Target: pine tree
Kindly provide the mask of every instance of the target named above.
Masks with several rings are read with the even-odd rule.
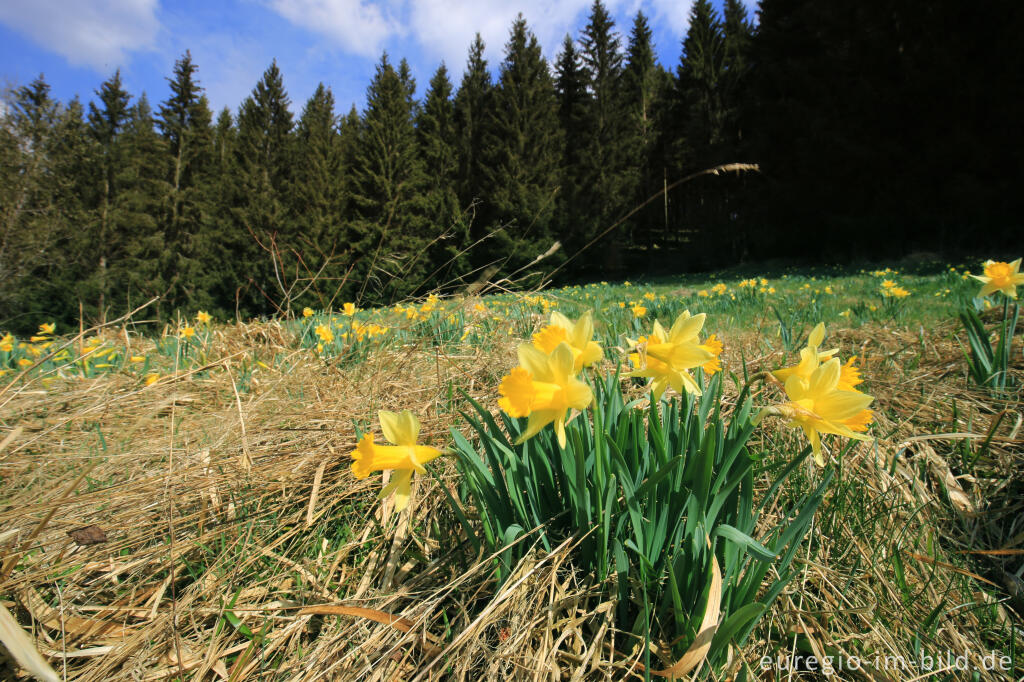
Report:
[[[588,241],[610,226],[626,212],[628,201],[633,196],[633,187],[629,185],[627,147],[628,122],[622,111],[622,58],[619,37],[614,30],[614,22],[600,0],[595,0],[581,38],[581,54],[590,95],[586,118],[586,144],[582,153],[582,184],[589,190],[588,211],[580,216],[583,238]],[[622,232],[614,230],[603,241],[603,264],[607,269],[620,267]],[[593,261],[596,254],[588,254],[583,259]]]
[[[351,226],[349,239],[356,296],[363,300],[377,302],[394,300],[408,295],[423,285],[431,265],[425,254],[430,240],[425,210],[425,174],[417,146],[414,119],[413,83],[406,69],[395,70],[384,53],[367,92],[367,103],[360,131],[360,138],[353,169],[353,199],[355,218]]]
[[[488,202],[484,224],[494,233],[482,244],[481,255],[484,263],[502,264],[507,272],[515,272],[546,252],[555,242],[554,219],[559,182],[561,134],[558,124],[558,104],[553,82],[536,36],[528,29],[525,19],[520,15],[513,23],[490,110],[491,114],[484,141],[484,163],[485,192]]]
[[[665,72],[656,62],[651,30],[647,18],[642,12],[638,12],[634,20],[626,53],[626,60],[622,80],[622,93],[628,126],[626,137],[628,186],[635,188],[630,201],[635,205],[639,205],[664,188],[666,179],[658,150],[660,141],[659,112],[664,100],[665,84]],[[653,247],[658,227],[663,221],[663,200],[650,205],[639,213],[633,223],[631,243]]]
[[[456,128],[458,132],[458,159],[457,190],[460,207],[475,207],[475,202],[483,199],[483,140],[490,111],[493,86],[484,53],[485,46],[478,32],[470,48],[466,69],[454,101]],[[474,243],[483,236],[484,230],[481,221],[474,219],[476,211],[470,210],[471,236]]]
[[[249,97],[243,101],[238,114],[236,146],[239,194],[245,201],[234,210],[236,224],[229,239],[243,257],[236,260],[235,278],[240,285],[248,281],[249,286],[240,299],[242,306],[252,312],[287,312],[292,303],[289,299],[294,290],[298,267],[293,250],[297,248],[296,231],[291,208],[293,142],[292,137],[293,119],[280,71],[275,62],[267,69]]]
[[[448,284],[465,274],[468,269],[468,258],[465,252],[469,245],[469,233],[460,206],[456,188],[458,169],[458,137],[455,126],[455,107],[452,98],[452,87],[446,67],[442,62],[432,78],[416,122],[418,144],[427,173],[426,200],[427,215],[435,227],[429,258],[436,274],[431,278],[439,284]]]
[[[720,162],[714,155],[714,148],[721,142],[724,129],[724,107],[722,99],[722,92],[725,57],[725,41],[720,22],[709,0],[696,0],[691,9],[689,30],[683,44],[683,52],[677,74],[681,105],[687,143],[695,158],[697,165],[707,166]]]
[[[119,141],[122,148],[123,165],[115,171],[115,180],[118,190],[111,207],[111,221],[117,235],[118,249],[109,267],[109,279],[111,283],[110,303],[117,306],[117,312],[126,311],[154,297],[166,295],[166,283],[164,279],[165,237],[158,224],[161,206],[167,203],[168,186],[166,169],[168,157],[166,142],[155,131],[151,108],[144,92],[132,108]]]
[[[203,216],[211,210],[202,186],[208,179],[212,157],[212,144],[211,113],[202,89],[194,76],[197,68],[187,50],[185,55],[175,62],[173,78],[168,78],[172,96],[159,107],[158,122],[171,159],[166,180],[168,187],[168,207],[161,219],[165,248],[162,270],[169,287],[167,299],[170,308],[209,306],[210,300],[202,293],[205,288],[201,256],[196,251],[198,235],[203,228]]]
[[[561,190],[559,195],[556,222],[558,233],[567,236],[578,233],[580,217],[584,215],[585,203],[590,197],[588,193],[584,199],[582,180],[583,169],[582,156],[586,141],[586,119],[589,96],[587,92],[587,75],[584,71],[574,42],[568,34],[564,38],[562,50],[556,58],[555,71],[555,83],[558,99],[558,116],[561,129],[564,135],[563,151],[561,159]],[[568,249],[579,245],[570,243]]]
[[[93,280],[97,294],[96,313],[101,319],[105,319],[112,285],[108,272],[112,261],[123,246],[123,235],[117,233],[117,227],[113,222],[113,210],[118,196],[117,173],[124,163],[123,152],[120,138],[130,114],[129,105],[130,96],[122,87],[119,69],[113,77],[104,82],[96,93],[101,104],[89,103],[89,130],[98,148],[96,180],[98,184],[97,197],[94,204],[94,229],[91,235],[97,257]]]
[[[300,228],[299,242],[304,248],[303,268],[310,278],[319,272],[343,239],[342,225],[345,206],[343,175],[344,170],[333,93],[321,83],[305,105],[297,127],[294,208]]]

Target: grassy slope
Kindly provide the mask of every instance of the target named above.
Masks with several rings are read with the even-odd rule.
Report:
[[[596,284],[526,296],[513,294],[357,313],[354,318],[318,314],[306,320],[202,328],[183,354],[177,339],[148,340],[105,329],[101,348],[118,348],[111,362],[45,364],[10,383],[0,397],[0,456],[1,597],[26,626],[34,620],[37,646],[68,679],[255,679],[383,679],[492,674],[496,679],[585,671],[587,679],[621,678],[628,652],[612,653],[614,629],[599,590],[570,568],[567,550],[537,557],[497,596],[484,559],[472,555],[437,487],[458,485],[453,465],[440,459],[433,478],[420,479],[412,515],[394,515],[374,498],[380,479],[354,480],[348,465],[357,426],[367,428],[378,408],[412,409],[421,416],[427,441],[444,444],[448,427],[459,427],[457,388],[493,405],[500,376],[514,363],[514,345],[542,323],[544,311],[595,309],[608,357],[657,317],[667,323],[682,309],[709,312],[708,328],[726,342],[725,370],[741,374],[788,364],[813,322],[826,320],[829,344],[860,357],[867,391],[877,397],[876,443],[848,454],[801,553],[800,573],[735,660],[758,678],[760,657],[799,652],[916,661],[923,655],[968,653],[974,666],[993,648],[1013,657],[1017,677],[1024,672],[1020,633],[1014,643],[1010,627],[1021,611],[1018,575],[1021,570],[1019,399],[1000,401],[968,386],[955,323],[955,306],[977,287],[943,266],[930,275],[821,272],[767,272],[768,284],[739,288],[748,272],[639,284]],[[396,629],[364,617],[299,613],[311,604],[344,604],[404,616]],[[784,458],[800,447],[798,437],[775,422],[758,433],[755,444],[771,457]],[[78,548],[66,531],[97,523],[108,542]],[[913,292],[904,300],[883,299],[877,291],[887,277]],[[813,483],[817,470],[801,470],[791,492]],[[923,671],[892,669],[880,671],[891,679],[909,679]],[[317,339],[318,324],[332,326],[333,342]],[[792,679],[817,679],[821,674],[803,670]],[[1004,679],[1004,673],[981,672],[979,679]],[[638,320],[630,308],[637,303],[648,309]],[[147,387],[141,378],[155,374],[162,378]],[[590,647],[596,633],[606,646]]]

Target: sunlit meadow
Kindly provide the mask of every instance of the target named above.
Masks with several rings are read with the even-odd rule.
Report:
[[[427,296],[380,309],[349,302],[252,323],[216,319],[202,311],[156,329],[144,312],[94,329],[43,326],[27,339],[0,332],[0,600],[23,623],[33,623],[39,665],[69,679],[416,679],[769,679],[1010,679],[1023,675],[1022,389],[1024,364],[1017,324],[1018,261],[726,272],[657,281],[594,282],[539,291]]]

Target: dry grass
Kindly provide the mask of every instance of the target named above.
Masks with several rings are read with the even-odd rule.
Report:
[[[124,374],[58,384],[18,384],[0,399],[0,474],[4,483],[0,518],[0,596],[61,678],[78,680],[587,679],[642,679],[637,658],[615,629],[613,605],[587,576],[572,570],[570,542],[549,554],[533,552],[514,578],[497,592],[486,557],[474,555],[436,486],[458,486],[453,464],[439,460],[436,478],[420,477],[412,514],[397,515],[375,501],[379,480],[354,480],[348,466],[356,422],[367,426],[378,408],[409,408],[421,415],[427,440],[439,445],[459,419],[448,398],[450,382],[492,404],[497,376],[514,358],[511,339],[504,359],[469,351],[454,356],[423,345],[389,350],[351,368],[332,367],[297,346],[285,327],[268,323],[219,328],[209,354],[214,370],[168,377],[147,388]],[[915,648],[979,657],[995,648],[1008,650],[1021,614],[1022,521],[1021,466],[1024,460],[1020,401],[996,401],[968,388],[950,327],[909,332],[863,328],[840,336],[845,353],[859,352],[880,410],[877,448],[861,446],[848,456],[806,543],[799,577],[776,603],[745,650],[736,652],[726,678],[746,667],[754,679],[819,679],[820,673],[759,670],[760,658],[794,651],[917,659]],[[285,356],[284,370],[258,370],[247,391],[238,392],[237,359],[254,352],[260,357]],[[731,338],[728,360],[758,357],[771,364],[755,334]],[[842,679],[912,679],[915,673],[866,666]],[[765,448],[783,451],[797,443],[790,434],[771,429],[759,437]],[[94,524],[106,534],[106,542],[81,546],[68,533]],[[987,448],[969,472],[961,464],[965,450],[976,454],[988,435]],[[16,679],[20,671],[11,660],[0,663],[0,677]],[[1006,679],[1007,673],[980,672],[980,680]],[[1019,654],[1014,677],[1024,673]]]

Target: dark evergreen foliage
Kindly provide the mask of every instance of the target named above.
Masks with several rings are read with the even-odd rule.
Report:
[[[414,126],[414,85],[404,60],[396,71],[385,54],[378,65],[375,76],[367,91],[367,105],[361,121],[352,170],[353,219],[350,225],[347,243],[352,285],[348,290],[359,301],[378,302],[401,298],[426,285],[430,266],[427,255],[433,237],[430,219],[427,215],[427,181]]]
[[[558,123],[557,97],[548,66],[536,37],[528,28],[525,19],[520,15],[514,22],[507,44],[484,135],[484,163],[482,167],[486,200],[483,222],[489,231],[484,241],[476,247],[482,265],[499,265],[503,274],[515,273],[549,250],[557,239],[554,229],[559,183],[561,132]]]

